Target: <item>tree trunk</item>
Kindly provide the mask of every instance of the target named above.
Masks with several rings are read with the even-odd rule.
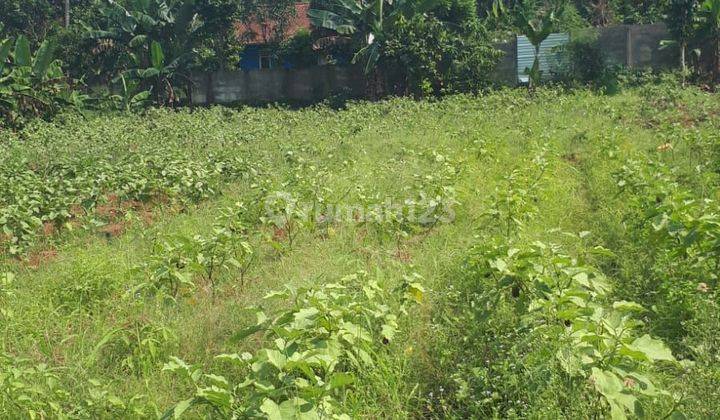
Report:
[[[686,82],[687,69],[686,58],[687,43],[684,39],[680,43],[680,60],[682,75],[682,85],[685,86]]]
[[[64,19],[65,27],[69,29],[70,23],[70,0],[64,0]]]
[[[686,41],[681,41],[680,46],[680,63],[682,72],[685,73],[687,69],[686,62],[686,53],[687,45]]]

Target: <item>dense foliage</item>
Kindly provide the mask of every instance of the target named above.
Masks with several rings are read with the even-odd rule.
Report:
[[[84,96],[77,91],[73,89],[73,80],[66,77],[61,68],[60,61],[55,59],[56,44],[48,41],[42,42],[34,53],[31,49],[31,44],[27,37],[21,35],[16,39],[0,39],[0,124],[15,127],[22,126],[28,118],[39,117],[48,118],[52,117],[65,107],[79,107],[83,105]]]
[[[461,91],[472,92],[489,84],[490,74],[501,54],[493,48],[486,30],[479,22],[474,3],[464,0],[437,1],[419,2],[414,1],[351,3],[336,1],[317,1],[309,14],[314,25],[331,33],[317,42],[317,46],[334,46],[342,40],[353,45],[356,52],[352,61],[363,66],[376,95],[385,91],[399,95],[411,93],[417,96]]]
[[[388,80],[391,92],[397,94],[413,93],[417,96],[428,94],[438,95],[451,92],[470,92],[477,91],[490,84],[490,75],[502,53],[498,51],[487,41],[488,35],[484,28],[478,24],[469,22],[461,26],[444,22],[435,17],[418,16],[410,20],[401,19],[397,23],[383,49],[382,68]]]

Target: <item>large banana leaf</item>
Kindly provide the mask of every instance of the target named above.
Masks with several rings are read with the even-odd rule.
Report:
[[[151,45],[151,63],[153,67],[159,71],[163,69],[164,65],[164,61],[165,57],[161,45],[157,41],[153,41]]]
[[[147,35],[136,35],[128,42],[128,46],[132,48],[135,48],[144,45],[147,41]]]
[[[90,29],[85,32],[85,37],[93,39],[119,39],[122,35],[118,31],[108,30],[100,30]]]
[[[33,64],[33,74],[38,80],[42,80],[46,76],[48,69],[54,58],[55,45],[52,41],[44,40],[40,46],[36,54]]]
[[[159,21],[155,19],[151,16],[147,14],[139,12],[134,11],[130,13],[137,23],[146,31],[152,31],[155,27],[159,25]]]
[[[30,47],[28,39],[24,35],[20,35],[16,40],[14,58],[14,63],[19,66],[31,66],[31,58]]]
[[[357,27],[352,22],[337,14],[328,10],[311,9],[306,13],[314,26],[336,31],[341,34],[351,34],[357,31]]]
[[[362,13],[363,10],[361,6],[357,0],[338,0],[336,1],[351,13],[356,14]]]
[[[175,23],[175,17],[172,12],[170,8],[165,1],[161,1],[157,6],[157,14],[160,18],[169,23]],[[187,1],[184,3],[194,3],[191,1]]]
[[[6,61],[10,53],[12,46],[12,39],[5,39],[0,45],[0,78],[3,72]]]

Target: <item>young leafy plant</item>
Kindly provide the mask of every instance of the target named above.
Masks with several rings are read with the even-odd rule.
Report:
[[[416,276],[406,278],[397,290],[397,294],[389,294],[363,271],[343,278],[339,283],[328,284],[314,290],[303,289],[269,293],[263,300],[264,304],[271,305],[290,299],[292,307],[271,313],[259,307],[254,309],[257,323],[238,332],[232,339],[239,341],[257,333],[263,333],[263,347],[253,353],[218,355],[217,359],[247,374],[237,382],[230,377],[213,374],[204,374],[200,368],[189,365],[177,358],[166,364],[164,370],[174,372],[195,386],[195,394],[166,411],[164,418],[179,418],[193,407],[203,406],[219,416],[286,418],[297,416],[309,418],[348,418],[342,411],[340,403],[342,394],[360,381],[363,371],[373,370],[384,345],[393,340],[398,331],[398,318],[405,314],[409,303],[422,301],[424,289]]]

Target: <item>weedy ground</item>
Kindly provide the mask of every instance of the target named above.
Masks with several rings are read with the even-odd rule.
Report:
[[[456,96],[429,103],[401,99],[372,103],[351,103],[344,109],[213,109],[136,115],[104,115],[36,125],[0,141],[4,151],[0,230],[0,309],[0,412],[7,416],[66,417],[247,416],[291,417],[296,414],[380,418],[431,417],[664,417],[710,418],[719,411],[720,355],[718,302],[720,166],[720,101],[716,95],[650,84],[610,97],[587,91],[501,91],[481,97]],[[267,332],[268,323],[246,308],[259,305],[270,312],[296,308]],[[380,211],[389,203],[428,217],[411,221]],[[287,288],[299,296],[265,300],[267,293]],[[350,295],[367,308],[343,312]],[[325,345],[324,362],[312,357],[320,339]],[[327,208],[344,208],[344,216],[334,220]],[[287,196],[286,192],[301,206],[286,206]],[[310,349],[302,355],[287,342]],[[307,297],[304,287],[324,295]],[[238,334],[258,322],[258,329]]]

